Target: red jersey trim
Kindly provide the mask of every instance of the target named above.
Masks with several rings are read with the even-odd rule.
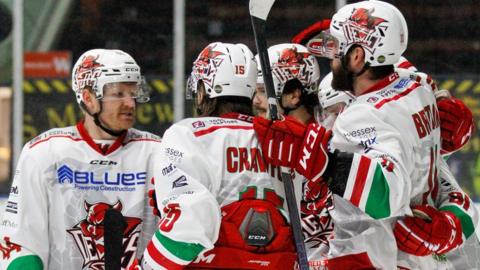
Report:
[[[407,60],[403,62],[398,65],[398,68],[409,69],[411,67],[413,67],[413,65]]]
[[[354,186],[352,192],[352,194],[350,199],[351,203],[358,207],[360,202],[361,196],[363,192],[368,174],[370,165],[371,163],[371,159],[365,156],[361,156],[357,170],[357,174],[355,180]]]
[[[170,269],[174,270],[179,269],[179,270],[184,268],[184,266],[176,263],[172,261],[166,257],[154,246],[153,241],[150,241],[147,247],[147,250],[151,258],[158,264],[166,268],[166,269]]]
[[[201,130],[194,132],[194,135],[197,137],[203,136],[214,132],[220,129],[231,129],[252,130],[253,128],[253,126],[247,126],[233,125],[231,126],[213,126],[203,130]]]
[[[108,149],[105,153],[99,147],[90,136],[84,126],[84,122],[82,121],[76,124],[76,126],[78,130],[81,137],[86,141],[89,146],[102,155],[105,156],[113,152],[119,148],[124,143],[122,143],[125,138],[127,132],[125,132],[117,138],[114,142]]]
[[[390,98],[387,98],[380,101],[379,103],[375,104],[375,108],[379,109],[384,105],[389,102],[397,100],[407,95],[414,90],[418,88],[418,87],[422,85],[416,82],[406,90]]]
[[[394,72],[378,82],[372,86],[359,96],[379,90],[383,89],[384,88],[391,83],[399,78],[399,74],[396,72]]]
[[[74,141],[80,141],[84,139],[80,138],[75,138],[71,136],[65,135],[52,135],[54,136],[50,136],[44,139],[40,140],[29,146],[30,149],[37,145],[41,143],[49,140],[53,138],[65,138],[70,139]]]

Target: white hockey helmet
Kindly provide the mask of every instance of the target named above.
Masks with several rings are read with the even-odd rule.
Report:
[[[257,75],[257,67],[253,54],[247,46],[243,44],[233,44],[217,42],[210,44],[203,49],[193,64],[192,71],[187,83],[187,98],[193,98],[192,94],[197,92],[198,83],[202,81],[205,87],[206,93],[209,98],[214,98],[222,96],[235,96],[246,97],[251,99],[254,93]]]
[[[320,68],[315,56],[310,53],[305,46],[299,44],[289,43],[271,46],[268,50],[269,58],[271,67],[274,87],[276,96],[278,97],[282,95],[286,82],[297,78],[304,88],[307,94],[315,93],[318,89],[318,84],[320,77]],[[258,54],[256,58],[258,70],[258,76],[257,83],[262,84],[264,83]]]
[[[326,109],[334,105],[341,103],[345,103],[347,105],[352,102],[355,98],[350,92],[346,91],[340,91],[333,89],[331,85],[333,77],[332,71],[324,77],[320,83],[319,87],[318,96],[320,106],[322,109]]]
[[[372,66],[392,65],[398,62],[401,56],[406,49],[408,41],[408,28],[404,17],[400,11],[394,6],[388,3],[381,1],[370,0],[349,4],[344,6],[333,16],[330,28],[330,34],[337,39],[337,47],[336,56],[341,57],[347,54],[352,45],[359,45],[365,50],[365,62]]]
[[[76,95],[76,99],[79,104],[82,102],[82,92],[85,87],[90,87],[94,92],[97,99],[102,99],[105,85],[110,83],[127,82],[133,82],[138,84],[138,91],[135,97],[136,101],[141,103],[149,101],[148,93],[143,87],[143,78],[139,67],[134,59],[128,54],[120,50],[102,49],[92,49],[82,54],[76,62],[72,71],[72,88]]]

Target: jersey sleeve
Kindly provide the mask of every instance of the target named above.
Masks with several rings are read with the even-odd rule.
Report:
[[[2,257],[0,257],[0,269],[11,270],[43,270],[43,265],[41,259],[35,254],[26,248],[19,245],[12,243],[8,238],[0,241],[0,249],[2,252]]]
[[[49,242],[48,227],[48,202],[46,186],[48,177],[47,168],[45,164],[46,160],[40,160],[30,148],[27,144],[23,149],[18,162],[11,188],[10,194],[4,210],[3,221],[0,228],[0,236],[3,241],[7,239],[13,243],[29,250],[32,254],[37,255],[41,258],[43,265],[48,265]]]
[[[153,160],[154,164],[155,190],[159,209],[163,212],[158,228],[151,242],[148,244],[144,259],[153,269],[178,269],[190,263],[199,253],[212,249],[218,237],[221,218],[219,205],[211,192],[218,188],[213,180],[220,181],[219,176],[216,172],[221,165],[214,167],[208,158],[205,150],[201,144],[195,142],[195,138],[190,130],[181,126],[175,125],[168,129],[163,138],[161,151],[155,154]]]
[[[345,111],[339,115],[334,126],[331,147],[345,152],[354,153],[345,186],[345,190],[342,196],[374,218],[379,219],[394,216],[402,216],[409,211],[409,202],[411,186],[407,168],[412,167],[410,163],[413,159],[405,149],[409,149],[408,144],[397,130],[389,124],[385,122],[382,116],[374,107],[360,104]]]
[[[443,159],[440,163],[439,180],[439,191],[436,202],[436,207],[441,210],[450,211],[461,220],[462,230],[465,237],[467,239],[478,230],[479,218],[479,214],[477,209],[469,197],[461,188],[449,169],[448,165]]]

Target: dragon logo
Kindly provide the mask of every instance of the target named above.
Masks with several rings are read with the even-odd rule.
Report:
[[[272,74],[283,84],[293,79],[298,79],[303,85],[307,85],[309,83],[312,72],[309,71],[309,63],[312,63],[312,61],[306,60],[310,57],[314,57],[310,54],[305,52],[298,52],[297,47],[293,46],[290,48],[286,48],[281,51],[277,62],[272,65]]]
[[[388,28],[388,21],[382,18],[371,15],[375,12],[375,8],[367,9],[363,8],[353,9],[352,15],[343,24],[344,32],[346,36],[348,44],[354,43],[361,45],[372,53],[374,52],[376,47],[381,41],[385,37],[385,32]]]
[[[101,70],[96,68],[104,66],[101,63],[97,62],[99,55],[95,56],[91,55],[88,55],[83,57],[82,61],[79,66],[75,69],[74,74],[75,81],[73,82],[77,85],[77,89],[82,89],[86,86],[90,86],[94,85],[94,80],[101,75]]]
[[[72,236],[84,259],[84,263],[82,269],[85,268],[96,270],[104,270],[104,257],[105,253],[104,240],[104,227],[103,223],[105,218],[105,214],[108,209],[112,208],[121,212],[123,207],[120,201],[113,205],[102,202],[91,204],[84,200],[84,207],[87,214],[86,218],[82,220],[70,229],[66,231]],[[123,248],[122,269],[125,268],[132,263],[135,258],[135,253],[138,239],[140,234],[139,227],[142,221],[141,219],[133,217],[124,217],[125,221],[127,225],[123,233]]]
[[[224,59],[220,56],[226,55],[224,53],[219,51],[215,51],[216,44],[205,47],[202,51],[195,62],[193,64],[193,69],[192,74],[195,81],[202,80],[205,85],[212,88],[215,77],[216,72],[218,68],[222,63]]]
[[[350,18],[350,20],[363,27],[370,30],[374,30],[376,26],[378,26],[380,23],[387,22],[387,21],[383,19],[378,17],[372,16],[374,9],[368,10],[364,8],[360,8],[358,9],[354,9],[353,13]]]

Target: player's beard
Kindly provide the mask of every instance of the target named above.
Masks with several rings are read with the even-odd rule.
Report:
[[[352,73],[341,66],[336,69],[332,69],[333,77],[331,85],[332,85],[332,88],[338,91],[349,91],[353,92],[353,73]]]

